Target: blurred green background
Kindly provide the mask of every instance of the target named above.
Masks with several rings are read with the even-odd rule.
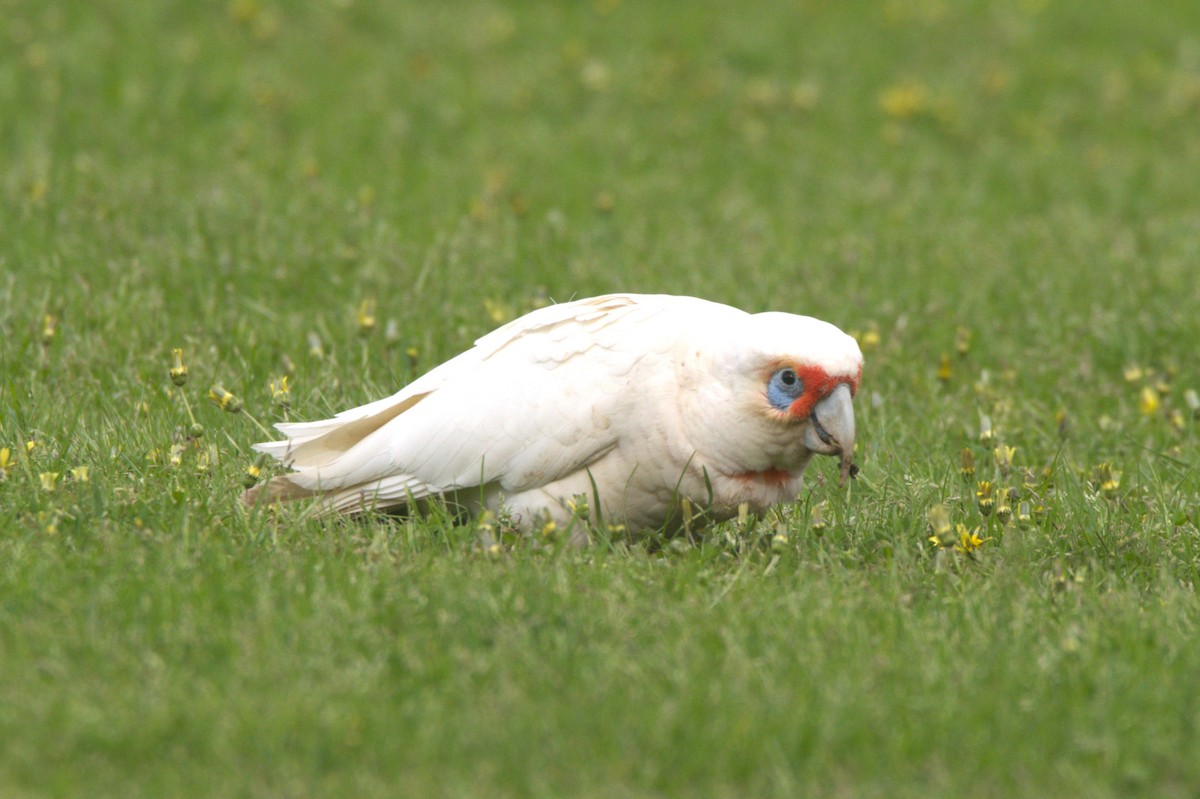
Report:
[[[0,792],[6,795],[887,796],[1194,796],[1200,789],[1198,674],[1197,343],[1200,339],[1200,7],[1193,2],[651,2],[113,2],[0,1]],[[261,422],[316,418],[387,394],[505,320],[545,303],[611,291],[669,292],[824,317],[858,336],[868,360],[858,407],[862,477],[847,494],[831,490],[832,465],[819,463],[800,502],[752,531],[727,526],[675,547],[619,546],[578,553],[508,541],[499,557],[481,551],[477,530],[434,520],[369,519],[342,525],[243,513],[236,501],[259,429],[203,400],[210,384],[227,386]],[[970,554],[930,543],[927,516],[935,507],[988,541]],[[977,480],[1015,491],[1010,521],[980,512]],[[178,389],[167,378],[173,348],[183,348],[191,379]],[[273,404],[271,383],[289,374],[290,409]],[[996,446],[1017,447],[1012,467],[994,461]],[[374,303],[375,330],[359,325],[364,303]]]

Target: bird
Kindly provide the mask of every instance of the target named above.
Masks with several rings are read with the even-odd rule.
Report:
[[[832,324],[811,317],[776,311],[756,313],[689,296],[617,293],[544,306],[479,337],[471,348],[430,370],[394,394],[319,421],[278,423],[281,440],[254,444],[254,449],[280,462],[288,470],[246,491],[242,500],[249,505],[315,498],[312,508],[319,515],[355,515],[373,511],[417,512],[435,500],[465,515],[497,514],[519,529],[570,529],[573,543],[589,541],[588,525],[578,524],[581,504],[613,530],[677,534],[697,518],[713,523],[797,500],[806,467],[815,455],[839,456],[841,483],[856,473],[854,403],[864,362],[856,340]]]

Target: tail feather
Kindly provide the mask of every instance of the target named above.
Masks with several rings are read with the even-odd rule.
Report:
[[[369,483],[327,490],[306,488],[294,482],[291,475],[283,474],[248,489],[242,495],[242,502],[250,507],[266,504],[285,503],[308,499],[317,499],[314,509],[317,515],[352,514],[365,511],[401,508],[413,502],[442,494],[443,490],[425,483],[415,477],[407,475],[395,475]]]
[[[335,461],[368,436],[429,395],[421,393],[406,398],[371,415],[347,420],[332,419],[319,422],[294,425],[279,425],[279,429],[288,436],[286,440],[254,444],[255,451],[267,454],[291,468],[301,472],[331,466]],[[320,432],[310,434],[315,429]]]
[[[407,396],[397,402],[394,397],[345,412],[331,419],[304,423],[282,423],[276,426],[286,437],[282,440],[254,444],[253,450],[270,456],[292,470],[246,490],[241,499],[248,506],[315,498],[320,500],[314,507],[318,514],[345,513],[402,506],[411,501],[441,492],[410,475],[393,475],[365,483],[343,484],[354,468],[342,459],[375,432],[426,397],[429,391]]]

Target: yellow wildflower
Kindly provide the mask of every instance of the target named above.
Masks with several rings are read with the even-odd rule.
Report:
[[[971,329],[961,326],[957,328],[955,339],[955,346],[957,353],[961,356],[965,356],[969,351],[970,347]]]
[[[47,314],[43,316],[42,341],[43,345],[49,345],[56,335],[59,321],[57,317],[52,314]]]
[[[944,353],[940,358],[937,373],[937,379],[944,383],[948,382],[952,376],[952,369],[950,357]]]
[[[1152,386],[1143,386],[1139,400],[1139,408],[1142,414],[1148,416],[1155,414],[1158,410],[1160,406],[1159,394]]]
[[[1102,462],[1093,470],[1092,481],[1095,486],[1103,493],[1110,496],[1116,493],[1120,486],[1120,482],[1121,472],[1113,468],[1111,463],[1106,462]]]
[[[567,501],[567,507],[575,517],[583,520],[587,520],[589,516],[589,507],[586,495],[578,494],[572,499]],[[685,498],[684,502],[688,502]]]
[[[375,329],[377,322],[375,312],[376,306],[374,298],[365,298],[360,305],[358,312],[357,319],[360,335],[365,337],[370,335]]]
[[[876,322],[869,322],[865,332],[852,332],[851,335],[858,341],[859,345],[863,352],[869,352],[877,348],[881,342],[881,335]]]
[[[57,482],[60,475],[56,472],[43,472],[39,474],[41,490],[45,492],[54,492],[57,486]]]
[[[0,479],[4,479],[7,475],[12,464],[11,451],[9,447],[0,448]]]
[[[45,199],[49,190],[49,185],[47,180],[40,178],[29,181],[27,195],[31,202],[41,204]],[[46,48],[38,43],[34,43],[27,52],[26,61],[33,69],[40,69],[46,63]]]
[[[229,3],[227,11],[231,19],[235,22],[241,24],[247,24],[251,23],[258,17],[261,12],[260,6],[256,0],[234,0]]]
[[[886,115],[895,119],[908,120],[927,110],[929,103],[928,91],[923,84],[907,82],[894,85],[887,88],[882,92],[879,98],[879,105]]]
[[[956,529],[958,536],[958,543],[953,547],[957,551],[969,554],[980,548],[985,543],[992,539],[988,538],[981,538],[978,534],[977,528],[968,530],[962,523],[956,525]]]
[[[89,466],[84,465],[71,468],[70,473],[73,479],[78,482],[89,482]]]
[[[489,298],[484,300],[485,312],[493,324],[501,324],[510,321],[514,315],[512,308],[507,303]]]
[[[1142,368],[1134,363],[1125,367],[1123,371],[1124,379],[1128,382],[1138,382],[1143,378],[1144,372]]]

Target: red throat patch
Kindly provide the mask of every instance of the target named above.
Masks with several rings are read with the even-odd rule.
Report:
[[[747,482],[760,483],[773,486],[782,486],[794,477],[788,472],[782,469],[776,467],[772,467],[763,471],[743,473],[735,476],[740,480]]]

